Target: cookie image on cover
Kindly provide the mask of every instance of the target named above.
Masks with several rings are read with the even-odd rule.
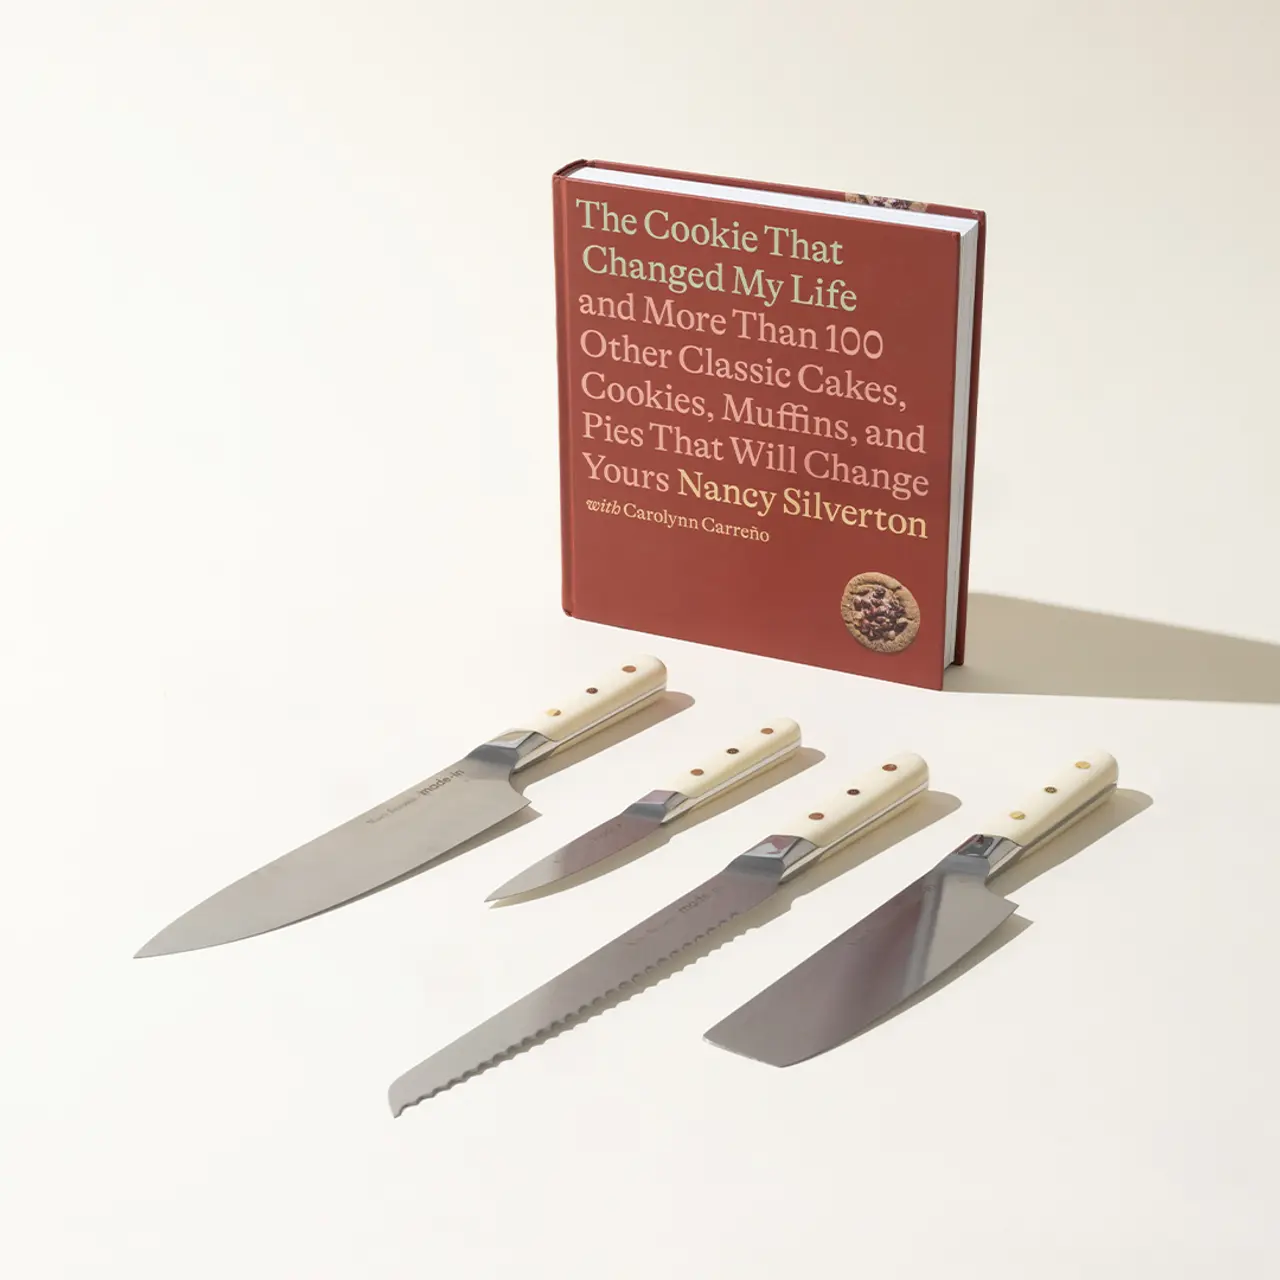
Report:
[[[863,572],[851,578],[845,587],[841,602],[841,616],[850,634],[867,649],[884,654],[895,654],[907,649],[917,637],[920,623],[920,609],[915,597],[900,581],[886,574],[875,572]]]

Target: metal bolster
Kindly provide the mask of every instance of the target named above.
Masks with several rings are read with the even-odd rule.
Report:
[[[734,859],[733,865],[743,870],[764,872],[773,878],[778,879],[805,864],[819,852],[819,847],[807,839],[786,835],[772,835]]]
[[[513,730],[490,740],[468,753],[468,758],[481,762],[499,765],[512,771],[546,753],[554,744],[542,734],[533,731]]]
[[[678,791],[656,790],[649,793],[627,807],[627,812],[637,816],[656,819],[660,823],[680,812],[691,802],[684,794]]]
[[[987,864],[986,875],[990,875],[1024,852],[1026,847],[1008,838],[981,834],[976,834],[952,852],[954,857],[970,857],[983,860]]]

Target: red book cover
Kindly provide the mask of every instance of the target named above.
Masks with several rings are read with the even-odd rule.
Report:
[[[576,161],[553,176],[560,410],[563,608],[576,618],[928,688],[940,689],[946,665],[962,663],[986,220],[981,211],[594,161]]]

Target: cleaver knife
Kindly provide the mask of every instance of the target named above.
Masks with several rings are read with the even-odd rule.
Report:
[[[854,837],[865,834],[919,797],[928,788],[928,768],[921,757],[908,752],[891,758],[861,777],[850,780],[824,803],[736,857],[724,870],[400,1076],[388,1089],[393,1116],[474,1075],[578,1015],[732,919],[759,906],[793,876],[809,868]]]
[[[793,720],[781,718],[753,728],[732,745],[720,748],[672,780],[670,786],[649,792],[617,815],[538,861],[496,889],[485,901],[496,902],[546,887],[578,873],[635,844],[663,827],[742,783],[769,770],[794,753],[801,743],[801,727]]]
[[[527,766],[634,713],[656,700],[666,690],[666,666],[655,657],[641,656],[622,663],[554,705],[518,721],[520,726],[477,746],[464,757],[421,782],[227,886],[170,923],[139,950],[135,958],[182,952],[232,942],[286,926],[347,902],[432,862],[530,803],[512,784],[513,776]]]
[[[994,817],[926,874],[705,1033],[705,1040],[731,1052],[779,1067],[795,1064],[852,1039],[945,971],[991,934],[1018,907],[987,885],[1003,867],[1056,836],[1108,798],[1115,790],[1119,774],[1115,759],[1104,751],[1082,756],[1047,780],[1018,806]]]

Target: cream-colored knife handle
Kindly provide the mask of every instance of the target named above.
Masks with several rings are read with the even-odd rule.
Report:
[[[1114,791],[1118,780],[1118,766],[1114,757],[1102,750],[1079,756],[1071,763],[1045,779],[1039,789],[1028,794],[1021,803],[997,815],[978,828],[983,834],[1007,839],[1017,844],[1024,852],[1031,846],[1060,833],[1098,805]]]
[[[753,726],[749,732],[731,741],[670,780],[669,785],[662,789],[682,794],[686,800],[669,811],[664,821],[683,813],[773,767],[792,754],[801,745],[801,729],[796,721],[785,718],[778,718]]]
[[[833,793],[803,817],[784,828],[788,834],[814,846],[813,850],[788,868],[787,875],[818,862],[854,837],[860,837],[909,806],[927,790],[929,779],[928,767],[924,759],[915,753],[903,752],[884,758],[877,766],[847,780],[846,785]]]
[[[621,662],[597,678],[521,722],[518,729],[539,734],[553,744],[553,750],[579,740],[637,711],[654,701],[666,688],[667,672],[664,664],[656,657],[641,655]],[[532,753],[521,761],[517,768],[551,752],[546,750]]]

